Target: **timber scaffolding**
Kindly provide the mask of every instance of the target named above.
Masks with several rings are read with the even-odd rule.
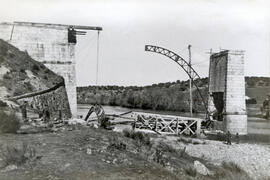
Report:
[[[178,116],[166,115],[155,114],[138,112],[133,112],[133,114],[135,121],[135,128],[142,129],[149,129],[154,131],[159,134],[189,134],[187,135],[199,134],[201,129],[201,125],[202,119],[199,118],[187,117]]]

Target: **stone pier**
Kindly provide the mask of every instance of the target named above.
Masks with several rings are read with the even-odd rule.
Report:
[[[56,73],[64,78],[69,102],[71,111],[73,117],[76,117],[77,111],[76,83],[75,54],[76,36],[72,34],[70,30],[74,30],[72,25],[52,24],[39,23],[23,22],[16,22],[12,23],[0,23],[0,39],[2,39],[17,47],[22,51],[26,51],[31,57],[37,61],[41,62],[50,69]]]
[[[233,134],[239,133],[240,134],[247,134],[247,117],[245,99],[245,91],[244,68],[244,55],[242,51],[226,51],[228,50],[212,54],[210,58],[209,83],[209,92],[213,100],[213,104],[209,104],[209,108],[216,109],[217,113],[216,119],[223,121],[223,127],[224,131],[229,131]]]

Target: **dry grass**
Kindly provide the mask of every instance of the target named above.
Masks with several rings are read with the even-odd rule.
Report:
[[[24,142],[21,144],[22,145],[17,147],[15,146],[7,145],[5,149],[2,145],[1,149],[1,153],[0,155],[4,162],[5,166],[10,165],[21,165],[25,163],[28,160],[34,159],[36,156],[36,149],[28,145],[30,144]]]
[[[214,179],[231,180],[236,180],[234,179],[241,180],[251,180],[251,179],[246,172],[242,169],[236,164],[232,162],[223,162],[221,166],[221,167],[218,168],[214,170]]]

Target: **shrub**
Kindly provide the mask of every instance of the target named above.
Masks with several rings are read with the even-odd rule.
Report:
[[[163,152],[162,150],[158,148],[156,149],[155,150],[155,151],[153,155],[153,161],[159,164],[160,164],[165,167],[167,161],[169,161],[165,158],[164,154],[164,150]]]
[[[172,147],[172,146],[167,144],[167,143],[161,141],[157,146],[158,149],[160,149],[165,152],[176,153],[177,153],[176,149]]]
[[[8,49],[9,48],[5,45],[1,45],[0,48],[0,54],[4,56],[7,55]]]
[[[192,143],[192,139],[183,137],[181,137],[176,141],[180,142],[184,142],[182,143],[187,144]]]
[[[6,79],[12,79],[12,78],[9,73],[7,73],[3,75],[3,78]]]
[[[126,137],[133,139],[142,143],[146,145],[150,145],[151,143],[149,135],[145,133],[137,131],[137,132],[133,130],[125,129],[123,131],[123,135]]]
[[[7,107],[8,106],[7,103],[6,103],[1,100],[0,101],[0,107]]]
[[[5,60],[1,55],[0,58],[0,63],[3,63]]]
[[[108,147],[107,148],[107,149],[112,150],[116,149],[122,151],[127,149],[127,145],[119,140],[118,138],[114,138],[110,140],[110,143]]]
[[[49,73],[51,72],[47,69],[46,69],[44,73],[48,74]]]
[[[195,168],[191,166],[187,166],[189,167],[184,168],[184,172],[188,175],[194,177],[197,175],[197,172]]]
[[[8,54],[8,55],[10,58],[14,58],[16,55],[13,53],[9,51]]]
[[[35,158],[36,156],[36,149],[28,145],[28,143],[23,142],[20,147],[13,146],[9,145],[6,146],[6,148],[1,147],[1,153],[0,155],[4,162],[6,166],[14,164],[15,165],[20,165],[24,164],[27,160],[31,160]]]
[[[30,82],[24,82],[24,86],[28,91],[32,92],[34,89]]]
[[[0,132],[3,133],[16,133],[16,132],[20,127],[20,123],[18,117],[16,116],[14,112],[7,113],[2,110],[0,110]]]
[[[39,71],[40,69],[41,68],[37,65],[35,64],[32,66],[32,70],[35,71]]]

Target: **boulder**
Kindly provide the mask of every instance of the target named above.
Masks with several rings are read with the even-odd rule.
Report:
[[[69,125],[74,125],[78,124],[82,125],[86,125],[86,121],[82,120],[83,119],[79,119],[73,118],[74,119],[70,119],[68,122]]]
[[[90,155],[92,154],[92,150],[89,148],[88,147],[86,152],[89,156]]]
[[[210,172],[206,166],[200,162],[196,160],[195,162],[194,160],[194,167],[199,174],[205,175],[209,175],[210,173]]]

